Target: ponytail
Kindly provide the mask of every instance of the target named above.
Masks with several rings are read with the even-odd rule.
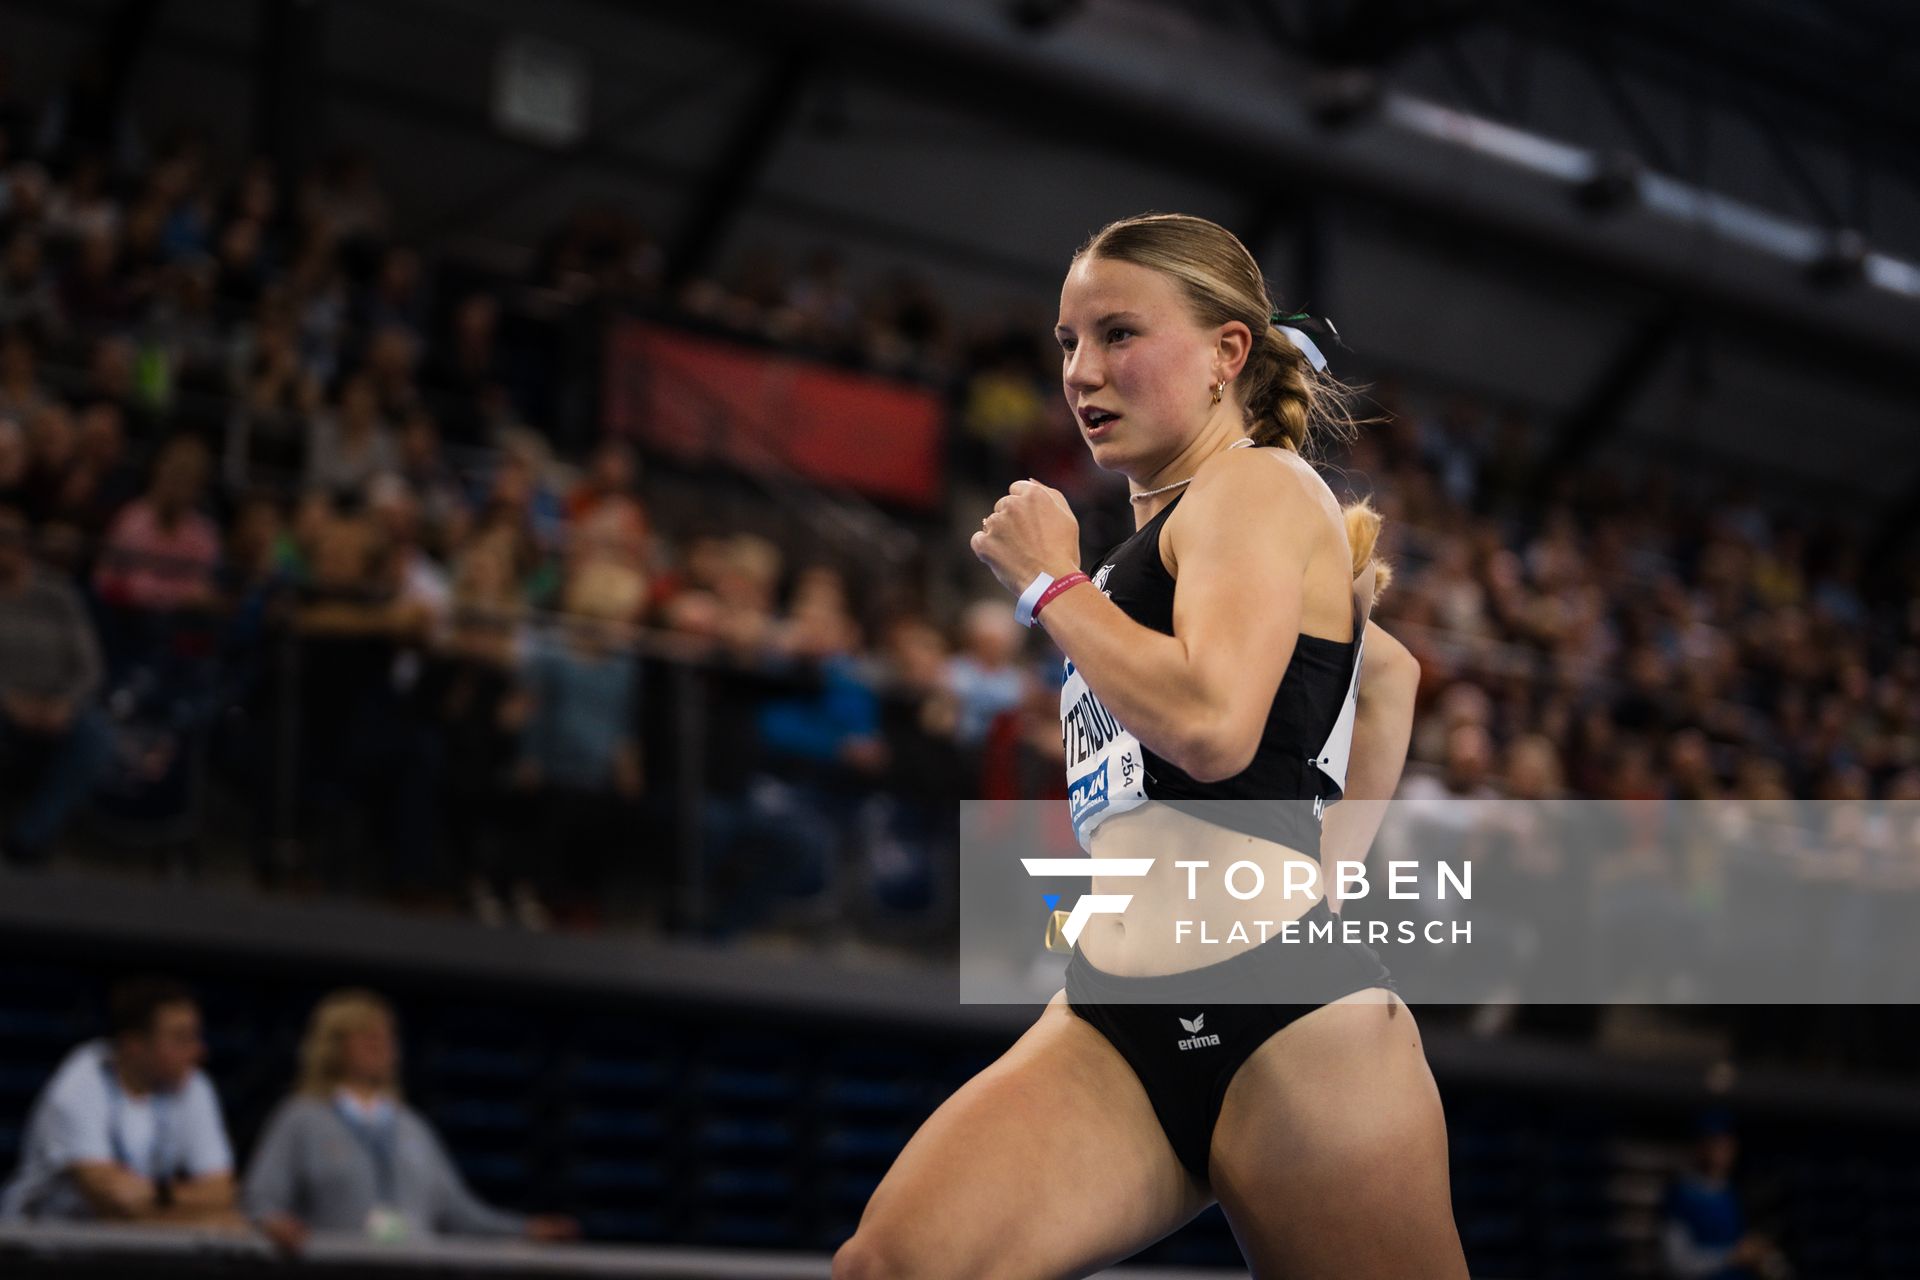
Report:
[[[1363,498],[1343,508],[1343,517],[1351,554],[1351,576],[1358,579],[1371,565],[1375,574],[1374,594],[1385,591],[1392,579],[1391,565],[1376,556],[1378,537],[1383,524],[1383,516],[1373,508],[1369,499]]]
[[[1324,371],[1315,369],[1305,354],[1278,327],[1264,318],[1252,327],[1257,338],[1235,383],[1247,418],[1250,436],[1257,446],[1286,448],[1304,456],[1326,436],[1345,442],[1355,437],[1360,420],[1352,409],[1356,391]]]

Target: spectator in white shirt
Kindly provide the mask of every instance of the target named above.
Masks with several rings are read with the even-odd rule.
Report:
[[[204,1054],[199,1010],[187,988],[162,978],[141,978],[119,987],[111,1001],[109,1038],[89,1041],[71,1052],[36,1100],[26,1128],[19,1168],[0,1196],[0,1220],[99,1220],[198,1225],[237,1223],[232,1152],[215,1092],[198,1065]]]

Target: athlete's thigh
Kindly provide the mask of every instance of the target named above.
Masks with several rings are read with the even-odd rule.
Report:
[[[1130,1255],[1191,1219],[1211,1198],[1178,1163],[1138,1080],[1101,1033],[1071,1012],[1061,992],[1008,1052],[953,1094],[915,1134],[873,1194],[854,1238],[836,1260],[836,1275],[923,1277],[1056,1277],[1083,1275]]]
[[[1211,1183],[1257,1278],[1359,1280],[1465,1280],[1467,1270],[1452,1213],[1444,1115],[1413,1016],[1397,996],[1376,987],[1307,1013],[1268,1041],[1239,1069],[1225,1096],[1211,1151]]]

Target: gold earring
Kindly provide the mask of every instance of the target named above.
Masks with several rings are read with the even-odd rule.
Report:
[[[1221,403],[1223,396],[1226,383],[1223,379],[1213,387],[1212,392],[1211,403],[1216,406]]]

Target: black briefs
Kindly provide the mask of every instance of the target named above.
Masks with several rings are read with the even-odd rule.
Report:
[[[1070,1008],[1112,1042],[1140,1080],[1178,1159],[1204,1185],[1208,1185],[1211,1137],[1227,1088],[1238,1069],[1266,1040],[1312,1009],[1368,987],[1393,987],[1392,978],[1374,950],[1360,943],[1304,941],[1305,930],[1316,921],[1336,921],[1323,898],[1300,918],[1300,942],[1269,940],[1221,962],[1181,973],[1149,977],[1121,977],[1098,970],[1076,949],[1067,965],[1065,983]],[[1260,997],[1281,990],[1320,997],[1312,1003],[1266,1003]]]

